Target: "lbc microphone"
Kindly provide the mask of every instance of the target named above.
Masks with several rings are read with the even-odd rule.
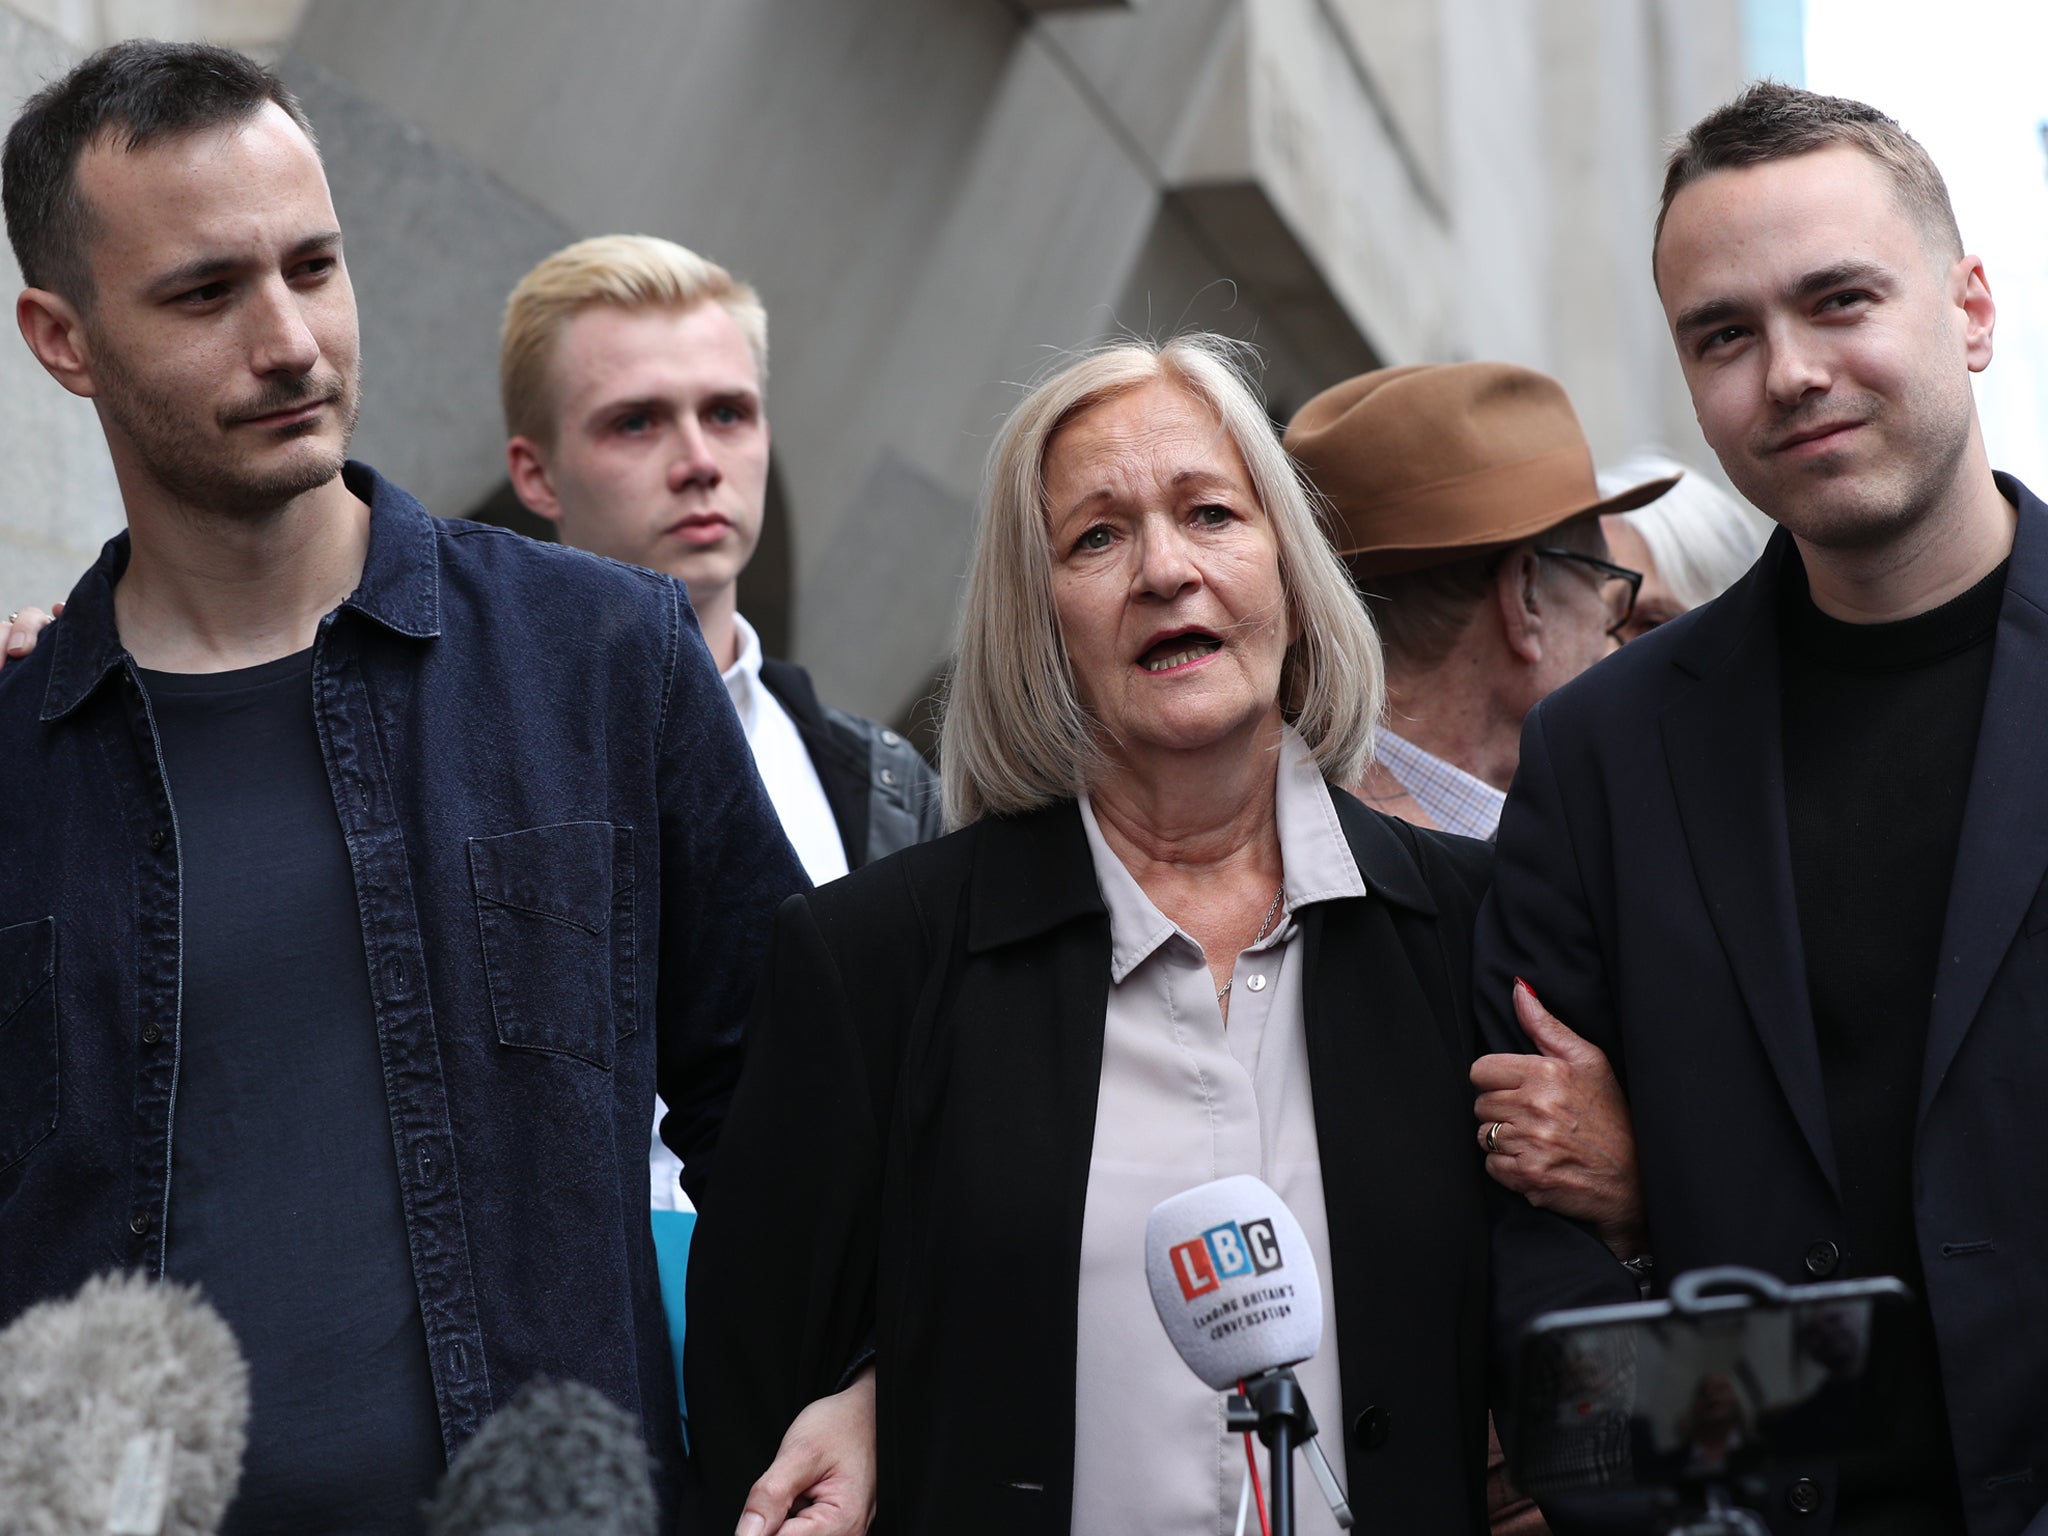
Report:
[[[659,1518],[650,1457],[635,1418],[588,1385],[537,1379],[528,1383],[458,1452],[428,1512],[428,1536],[656,1536]]]
[[[192,1287],[156,1283],[136,1274],[108,1274],[89,1280],[75,1297],[31,1306],[0,1335],[0,1525],[45,1536],[214,1536],[239,1485],[249,1409],[248,1369],[229,1327]]]
[[[1302,1227],[1275,1192],[1255,1176],[1237,1175],[1205,1184],[1159,1203],[1147,1222],[1147,1274],[1155,1307],[1176,1350],[1199,1378],[1217,1391],[1233,1390],[1239,1381],[1311,1358],[1322,1344],[1323,1308],[1320,1280]]]
[[[1300,1446],[1341,1528],[1353,1525],[1348,1503],[1316,1441],[1314,1419],[1289,1367],[1315,1356],[1322,1342],[1323,1308],[1320,1278],[1305,1232],[1277,1193],[1253,1175],[1235,1175],[1190,1189],[1155,1206],[1147,1222],[1147,1275],[1155,1308],[1177,1352],[1198,1378],[1215,1390],[1229,1392],[1245,1383],[1249,1399],[1241,1422],[1233,1399],[1232,1428],[1256,1428],[1269,1448],[1276,1530],[1292,1531],[1291,1450]]]

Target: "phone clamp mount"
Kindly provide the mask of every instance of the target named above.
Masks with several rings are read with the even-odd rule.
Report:
[[[1749,1509],[1730,1503],[1723,1487],[1717,1483],[1706,1488],[1704,1507],[1662,1528],[1663,1536],[1770,1536],[1769,1530],[1760,1516]]]

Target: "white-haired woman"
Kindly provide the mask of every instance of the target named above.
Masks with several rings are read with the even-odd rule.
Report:
[[[1377,815],[1331,785],[1355,782],[1368,757],[1383,690],[1376,640],[1259,403],[1219,339],[1115,346],[1068,365],[1020,403],[995,442],[942,744],[949,819],[963,830],[786,904],[692,1257],[689,1403],[715,1511],[749,1531],[859,1529],[866,1495],[848,1441],[878,1445],[880,1522],[893,1532],[1230,1532],[1247,1452],[1160,1329],[1145,1281],[1145,1218],[1155,1202],[1228,1173],[1255,1173],[1281,1193],[1306,1230],[1328,1294],[1322,1350],[1298,1374],[1364,1526],[1390,1530],[1483,1530],[1484,1184],[1469,1145],[1467,947],[1486,850]],[[1296,1503],[1302,1531],[1336,1530],[1311,1483]]]

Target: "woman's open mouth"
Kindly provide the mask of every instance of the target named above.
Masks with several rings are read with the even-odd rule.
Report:
[[[1217,637],[1200,631],[1187,631],[1163,639],[1146,650],[1138,659],[1139,665],[1149,672],[1158,673],[1176,669],[1200,660],[1219,650],[1223,642]]]

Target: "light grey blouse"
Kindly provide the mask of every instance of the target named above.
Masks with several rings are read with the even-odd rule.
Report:
[[[1175,1352],[1154,1312],[1145,1277],[1145,1221],[1155,1203],[1226,1174],[1252,1173],[1273,1187],[1301,1222],[1324,1282],[1327,1303],[1321,1351],[1296,1369],[1322,1432],[1318,1440],[1341,1478],[1345,1477],[1336,1321],[1330,1306],[1331,1263],[1303,1016],[1303,946],[1296,914],[1312,902],[1367,894],[1320,773],[1298,733],[1287,728],[1277,772],[1276,815],[1283,862],[1283,915],[1269,935],[1239,954],[1233,975],[1227,1031],[1204,954],[1195,941],[1159,912],[1104,840],[1087,796],[1080,808],[1111,927],[1111,973],[1096,1124],[1084,1219],[1079,1293],[1074,1532],[1172,1536],[1234,1530],[1245,1465],[1242,1437],[1225,1431],[1222,1398],[1196,1378]],[[1314,1482],[1297,1466],[1297,1530],[1332,1536],[1338,1529]],[[1265,1449],[1255,1441],[1261,1481],[1266,1478]]]

